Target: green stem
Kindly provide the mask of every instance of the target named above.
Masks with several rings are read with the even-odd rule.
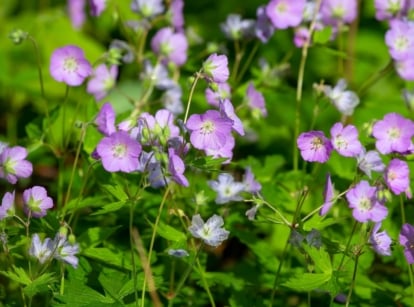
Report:
[[[261,44],[260,41],[257,40],[254,46],[247,59],[244,63],[240,72],[235,80],[235,83],[238,84],[241,80],[245,73],[248,67],[250,67],[250,65],[255,55]]]
[[[138,295],[137,286],[137,278],[136,265],[134,253],[134,242],[132,232],[133,234],[133,221],[135,205],[135,201],[134,201],[130,203],[129,222],[130,242],[131,255],[132,273],[133,275],[134,293],[135,302],[138,304],[139,299]]]
[[[360,96],[364,95],[367,90],[376,83],[388,74],[393,71],[394,67],[394,63],[392,59],[391,59],[384,68],[383,68],[379,71],[373,75],[370,76],[362,85],[359,89],[358,91],[358,95]]]
[[[357,228],[359,222],[355,221],[352,229],[351,234],[348,240],[346,247],[342,256],[342,258],[338,267],[337,271],[341,270],[347,253],[348,253],[349,249],[352,239],[353,236]]]
[[[29,34],[27,38],[28,38],[32,44],[34,48],[37,62],[38,73],[39,79],[40,84],[41,94],[44,99],[46,99],[45,94],[43,77],[42,70],[40,55],[39,48],[37,43],[35,39],[30,35]],[[48,117],[48,112],[47,115]]]
[[[159,209],[154,226],[151,239],[148,255],[148,259],[146,264],[143,264],[150,268],[150,264],[155,240],[157,229],[165,203],[170,192],[170,185],[168,185],[165,192],[159,208]],[[146,273],[144,276],[144,280],[142,288],[141,301],[141,306],[144,306],[145,300],[145,291],[148,277]],[[147,269],[143,271],[147,272]]]
[[[210,305],[211,307],[215,307],[216,305],[208,284],[204,274],[204,270],[201,265],[199,260],[197,257],[197,266],[200,272],[201,279],[205,290],[206,290],[208,296],[210,301]]]
[[[197,72],[194,80],[191,87],[188,100],[184,118],[184,124],[185,124],[188,118],[190,107],[192,100],[192,99],[196,85],[198,81],[202,75],[201,72],[203,71],[199,70],[201,71]]]
[[[296,140],[299,134],[300,127],[301,113],[302,93],[303,87],[303,83],[305,68],[308,52],[308,48],[309,48],[313,32],[315,28],[316,24],[317,13],[319,12],[319,8],[322,0],[318,0],[316,3],[315,13],[312,21],[309,28],[309,35],[305,42],[302,49],[302,53],[298,75],[298,79],[296,91],[296,103],[295,120],[293,150],[293,170],[296,171],[298,170],[299,157],[299,153],[298,149],[296,145]]]
[[[349,291],[347,296],[346,303],[346,307],[348,307],[349,306],[352,295],[353,289],[355,285],[356,280],[356,276],[358,264],[358,261],[361,253],[359,251],[356,257],[353,271],[352,280]]]

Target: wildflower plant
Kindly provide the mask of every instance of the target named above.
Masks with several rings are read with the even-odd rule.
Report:
[[[414,306],[414,211],[412,204],[414,116],[412,100],[414,72],[413,31],[414,1],[352,0],[271,0],[258,4],[247,1],[210,1],[207,7],[199,1],[170,0],[68,0],[4,6],[1,25],[9,31],[10,40],[2,43],[0,66],[4,72],[0,80],[0,305],[11,306],[278,306],[295,305]]]

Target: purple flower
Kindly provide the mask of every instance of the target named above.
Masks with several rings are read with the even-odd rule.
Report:
[[[171,27],[166,27],[159,30],[154,36],[151,41],[151,47],[154,52],[159,55],[164,57],[168,61],[172,62],[179,66],[183,65],[187,59],[187,51],[188,45],[186,37],[183,33],[175,32]]]
[[[215,191],[217,192],[217,196],[215,200],[216,204],[223,204],[227,203],[231,201],[239,201],[244,199],[239,195],[245,189],[245,185],[240,182],[235,182],[233,176],[227,173],[222,173],[218,175],[217,181],[212,180],[208,181],[208,185]]]
[[[203,114],[195,114],[191,115],[186,124],[187,129],[190,131],[190,139],[191,143],[195,148],[203,150],[208,149],[219,149],[225,146],[229,135],[231,135],[231,131],[233,123],[230,119],[223,117],[217,110],[209,110]]]
[[[0,155],[0,178],[5,178],[10,184],[15,184],[19,178],[28,178],[32,174],[33,168],[32,163],[26,160],[28,154],[26,148],[19,146],[15,146],[13,147],[8,147],[4,148]]]
[[[35,258],[42,264],[51,259],[54,253],[55,249],[54,245],[51,239],[49,238],[45,238],[43,242],[41,241],[39,236],[36,232],[32,237],[31,245],[29,251],[29,255],[30,255]]]
[[[264,96],[258,91],[257,91],[252,82],[250,82],[246,92],[246,95],[247,103],[249,107],[253,112],[253,116],[257,118],[259,117],[259,113],[264,117],[268,116],[267,115],[267,111],[266,109]]]
[[[50,72],[52,76],[55,80],[59,82],[63,82],[70,86],[78,86],[82,84],[87,77],[91,75],[92,71],[92,68],[90,64],[84,56],[84,53],[82,49],[76,46],[70,45],[55,49],[51,57],[50,64]]]
[[[104,10],[105,10],[107,2],[107,0],[89,0],[90,12],[91,15],[96,17],[101,15]]]
[[[53,199],[48,196],[45,188],[40,186],[33,186],[32,188],[26,189],[23,193],[23,200],[24,206],[23,208],[26,214],[36,218],[41,218],[47,214],[47,210],[53,207]]]
[[[335,26],[341,23],[350,23],[356,18],[357,14],[357,0],[323,0],[320,8],[323,24]]]
[[[414,79],[414,55],[410,57],[403,60],[397,61],[395,63],[395,67],[399,76],[403,79],[407,81],[413,81]]]
[[[96,100],[100,100],[107,96],[109,90],[113,88],[115,84],[118,73],[118,68],[115,64],[108,68],[106,64],[101,64],[95,68],[93,73],[87,84],[87,92],[93,95]]]
[[[388,187],[394,194],[398,195],[405,192],[408,198],[411,198],[410,186],[410,182],[409,169],[407,162],[394,158],[390,162],[384,174],[384,178],[386,183]]]
[[[233,154],[233,149],[235,145],[235,141],[234,137],[230,134],[226,136],[226,138],[224,146],[215,149],[209,148],[204,149],[205,152],[207,156],[210,156],[216,158],[228,158],[227,160],[222,163],[228,163],[231,161]]]
[[[141,152],[142,147],[136,140],[132,139],[128,133],[123,131],[118,131],[107,137],[104,137],[98,144],[96,150],[102,161],[104,169],[109,172],[115,172],[120,171],[128,173],[138,170],[139,162],[138,158]]]
[[[172,0],[170,4],[171,24],[173,26],[176,31],[180,31],[183,29],[184,25],[184,17],[183,12],[184,4],[184,0]]]
[[[294,27],[299,25],[302,19],[306,1],[304,0],[289,1],[287,0],[271,0],[266,7],[266,13],[276,29],[285,29],[289,27]]]
[[[404,254],[406,259],[409,264],[413,264],[414,262],[414,226],[411,225],[406,223],[402,227],[401,231],[399,235],[399,242],[404,248]]]
[[[260,206],[259,205],[255,205],[249,209],[245,212],[246,217],[247,215],[248,220],[253,221],[255,218],[258,210]]]
[[[327,139],[322,131],[311,131],[300,134],[297,140],[297,145],[301,152],[301,156],[305,161],[314,162],[318,162],[322,163],[326,162],[329,158],[333,147],[329,139]]]
[[[380,203],[377,199],[377,188],[370,186],[368,182],[364,180],[362,180],[346,193],[346,197],[349,204],[349,207],[353,209],[353,216],[357,221],[362,222],[372,221],[375,222],[381,222],[387,216],[388,212],[387,208]]]
[[[188,187],[189,183],[187,179],[184,175],[185,167],[185,165],[183,161],[175,152],[173,148],[169,148],[168,153],[168,158],[169,160],[168,165],[169,171],[173,180],[179,184],[183,186]]]
[[[262,187],[260,183],[256,181],[253,172],[251,171],[251,167],[247,167],[244,174],[242,184],[243,182],[244,187],[244,191],[254,194],[259,192],[260,191]]]
[[[303,47],[308,40],[310,35],[309,29],[305,27],[297,27],[299,28],[295,28],[294,37],[294,43],[296,47],[301,48]]]
[[[179,128],[173,123],[174,115],[169,111],[165,109],[159,109],[155,115],[155,117],[147,113],[143,113],[138,120],[138,125],[141,130],[139,138],[143,144],[147,144],[152,145],[156,144],[165,145],[171,138],[178,137],[180,133]]]
[[[358,156],[362,152],[363,148],[358,138],[358,131],[354,125],[348,125],[344,127],[342,123],[338,122],[332,126],[330,131],[331,135],[331,142],[335,150],[341,155],[347,157],[354,157]]]
[[[158,64],[154,68],[149,60],[144,60],[143,70],[140,75],[140,79],[151,82],[158,89],[165,90],[177,85],[169,76],[167,68],[162,64]]]
[[[86,16],[85,11],[86,0],[68,0],[67,4],[69,17],[71,21],[73,28],[78,29],[82,27],[86,20]]]
[[[343,114],[349,116],[353,114],[355,108],[359,103],[359,99],[357,95],[352,91],[346,90],[347,84],[344,79],[340,79],[335,87],[325,86],[324,91],[325,94],[339,111]]]
[[[220,104],[221,101],[225,100],[229,100],[231,97],[231,90],[230,85],[226,82],[222,83],[209,83],[210,87],[206,87],[205,93],[206,99],[209,104],[215,107],[219,108]]]
[[[189,255],[189,254],[186,250],[182,249],[169,249],[168,252],[169,255],[172,256],[179,258],[188,257]]]
[[[225,22],[220,24],[220,27],[226,37],[232,40],[238,40],[252,36],[255,22],[252,20],[242,20],[241,16],[237,14],[229,14]]]
[[[151,18],[164,12],[163,0],[132,0],[131,5],[131,10],[145,18]]]
[[[404,8],[404,2],[406,1],[398,0],[375,0],[374,5],[375,3],[375,13],[376,19],[381,21],[384,20],[389,20],[394,18],[400,15],[402,12]]]
[[[235,114],[234,108],[230,100],[227,99],[222,101],[220,105],[220,109],[225,116],[226,117],[230,119],[233,123],[232,125],[232,129],[238,133],[238,134],[243,136],[245,134],[243,124],[239,117]]]
[[[263,5],[258,7],[256,14],[257,18],[255,28],[255,34],[258,39],[263,43],[266,43],[270,39],[273,34],[275,30],[275,28],[266,13],[266,7],[267,6]]]
[[[330,174],[328,173],[326,177],[326,182],[323,195],[324,197],[324,202],[319,213],[321,217],[322,216],[326,215],[333,205],[335,201],[334,185],[332,183]]]
[[[410,22],[396,19],[390,22],[390,29],[386,32],[385,39],[386,45],[388,46],[391,57],[395,60],[404,60],[409,58],[413,56],[414,38],[414,24]]]
[[[223,83],[227,81],[229,77],[228,60],[226,55],[218,55],[215,53],[209,56],[203,63],[202,68],[203,66],[203,71],[207,78],[212,81],[218,83]]]
[[[411,145],[411,139],[414,135],[414,124],[411,120],[407,119],[396,113],[390,113],[385,115],[383,119],[376,122],[373,126],[372,130],[372,134],[376,139],[376,147],[379,152],[383,154],[387,154],[393,152],[403,153],[407,152]]]
[[[385,170],[385,165],[382,161],[381,157],[377,151],[373,150],[367,152],[366,153],[364,148],[360,154],[357,158],[358,163],[358,167],[370,178],[371,178],[371,171],[382,172]]]
[[[376,253],[380,255],[387,256],[391,255],[391,250],[390,248],[392,241],[386,231],[378,232],[381,226],[381,223],[376,223],[372,231],[369,241]]]
[[[98,126],[98,130],[103,134],[106,136],[109,136],[115,132],[116,132],[115,121],[115,112],[111,104],[112,103],[106,102],[108,103],[103,104],[95,120],[96,125]]]
[[[223,241],[227,239],[229,235],[229,231],[228,231],[223,228],[224,222],[221,216],[214,215],[208,219],[205,223],[199,214],[192,216],[192,222],[189,228],[190,233],[196,238],[199,238],[203,240],[205,244],[215,247],[219,246]]]
[[[0,208],[0,221],[8,217],[14,216],[15,212],[14,201],[15,203],[15,191],[11,192],[13,193],[7,192],[5,193],[2,199],[2,202]]]

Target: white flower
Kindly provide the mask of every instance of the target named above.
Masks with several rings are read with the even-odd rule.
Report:
[[[325,95],[329,98],[336,108],[343,114],[349,116],[353,114],[355,107],[360,103],[359,98],[354,91],[345,90],[347,86],[345,79],[340,79],[335,87],[325,86],[324,91]]]
[[[241,192],[245,189],[246,185],[240,182],[235,182],[232,175],[225,173],[223,173],[218,176],[218,181],[208,181],[208,185],[215,191],[217,192],[217,196],[215,200],[217,204],[224,204],[231,201],[239,201],[243,199],[239,194]]]
[[[225,224],[221,216],[215,215],[211,216],[205,223],[198,213],[197,215],[193,216],[191,225],[189,228],[190,233],[196,238],[202,239],[205,243],[211,246],[215,247],[219,246],[222,242],[228,238],[229,233],[230,232],[221,227]]]

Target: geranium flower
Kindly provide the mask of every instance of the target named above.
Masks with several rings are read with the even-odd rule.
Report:
[[[192,222],[189,228],[190,233],[196,238],[200,238],[208,245],[215,247],[219,246],[222,242],[228,238],[229,232],[223,228],[224,222],[221,216],[214,215],[208,219],[205,223],[199,214],[192,216]]]
[[[115,65],[113,65],[108,68],[106,64],[101,64],[95,68],[92,75],[87,84],[87,92],[93,95],[96,100],[100,100],[107,96],[108,92],[114,87],[118,73],[118,67]]]
[[[159,55],[163,57],[168,62],[172,62],[179,66],[183,65],[187,59],[187,52],[188,44],[187,39],[184,33],[176,32],[171,28],[166,27],[159,30],[154,36],[151,41],[151,47],[154,52]]]
[[[223,204],[227,203],[231,201],[238,201],[243,200],[240,194],[245,189],[245,185],[240,182],[235,182],[233,176],[227,173],[222,173],[218,175],[217,181],[211,180],[208,181],[208,184],[217,194],[215,201],[218,204]]]
[[[219,83],[223,83],[227,81],[229,77],[228,60],[226,55],[218,55],[215,53],[209,56],[203,63],[202,68],[203,68],[203,72],[208,79],[214,82]]]
[[[409,264],[414,264],[414,226],[411,225],[407,223],[402,226],[402,227],[401,231],[399,235],[399,242],[404,248],[404,254],[406,259]]]
[[[53,208],[53,202],[52,198],[47,195],[47,191],[44,187],[38,186],[33,186],[32,188],[26,189],[23,193],[23,200],[24,206],[23,208],[26,214],[36,218],[41,218],[47,214],[47,210]]]
[[[6,179],[9,183],[14,184],[18,181],[19,178],[28,178],[32,174],[33,168],[32,163],[26,160],[28,153],[24,147],[18,146],[13,147],[5,147],[2,151],[0,155],[0,178]]]
[[[297,140],[297,145],[301,152],[301,156],[305,161],[322,163],[326,162],[329,158],[333,147],[329,139],[327,139],[322,131],[311,131],[300,134]]]
[[[50,72],[52,76],[55,80],[59,82],[63,82],[70,86],[78,86],[82,84],[87,77],[91,75],[92,71],[92,67],[85,57],[82,49],[76,46],[70,45],[56,49],[52,54],[50,62]]]
[[[398,195],[405,192],[408,198],[411,198],[411,193],[409,189],[410,187],[410,183],[409,168],[407,162],[395,158],[390,161],[388,166],[385,171],[384,176],[385,181],[388,187],[394,194]]]
[[[11,192],[7,192],[4,194],[0,208],[0,221],[8,217],[14,216],[15,212],[14,201],[15,203],[15,191]]]
[[[391,255],[391,250],[390,248],[392,241],[386,231],[378,232],[381,227],[381,223],[376,223],[372,231],[369,241],[371,244],[373,249],[380,255],[387,256]]]
[[[358,131],[354,125],[348,125],[344,127],[342,123],[338,122],[332,126],[330,131],[331,137],[331,142],[335,150],[341,155],[347,157],[356,157],[362,152],[363,148],[358,138]]]
[[[294,27],[299,25],[302,19],[306,1],[304,0],[297,0],[293,1],[283,0],[271,0],[266,7],[266,13],[269,18],[276,29],[285,29],[289,27]]]

